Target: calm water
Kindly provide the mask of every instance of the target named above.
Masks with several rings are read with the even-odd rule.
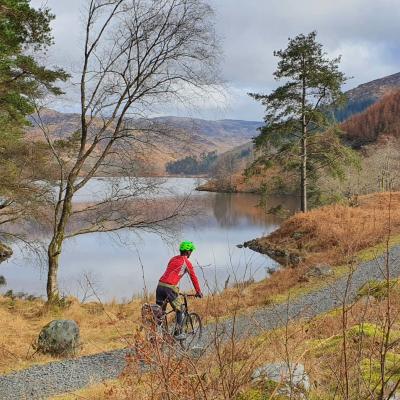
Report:
[[[121,231],[118,235],[100,234],[90,234],[67,240],[61,258],[59,276],[60,286],[64,294],[72,294],[82,299],[87,291],[88,296],[92,293],[85,283],[84,275],[88,276],[100,298],[106,300],[115,299],[124,300],[143,292],[145,286],[152,292],[170,257],[177,253],[176,248],[182,239],[194,241],[197,247],[191,258],[205,292],[222,289],[229,276],[229,283],[252,278],[259,280],[268,275],[268,269],[277,267],[275,263],[269,258],[244,248],[240,249],[236,245],[268,233],[277,228],[280,222],[279,218],[266,214],[262,208],[257,206],[260,200],[259,196],[250,194],[225,194],[198,192],[192,190],[199,181],[189,178],[168,178],[163,185],[163,191],[157,195],[171,195],[170,188],[178,188],[179,195],[190,192],[196,202],[202,205],[202,212],[194,218],[187,219],[180,230],[170,240],[162,239],[156,234],[144,232]],[[0,289],[4,291],[9,289],[40,295],[45,293],[46,276],[44,264],[40,258],[14,246],[14,257],[0,265],[0,274],[6,277],[7,287]],[[95,178],[88,186],[79,192],[76,201],[89,201],[94,198],[101,198],[105,189],[105,181]],[[269,207],[282,203],[289,209],[293,209],[294,200],[273,198]],[[181,285],[182,289],[191,289],[190,280],[185,276]]]

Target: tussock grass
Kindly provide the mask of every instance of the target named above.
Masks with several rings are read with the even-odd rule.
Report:
[[[87,355],[128,346],[140,322],[141,299],[136,299],[129,303],[121,304],[114,302],[102,305],[97,303],[88,303],[82,304],[73,298],[68,298],[68,305],[64,308],[55,307],[49,308],[42,299],[32,301],[17,299],[12,299],[0,296],[0,323],[2,327],[0,338],[0,373],[5,373],[11,371],[25,368],[33,364],[49,362],[56,359],[35,352],[34,346],[42,326],[55,319],[72,319],[79,323],[82,346],[79,355]]]
[[[391,234],[400,234],[400,192],[393,193],[377,193],[359,197],[357,206],[350,206],[346,204],[336,204],[318,208],[306,213],[298,213],[284,222],[280,228],[267,237],[260,239],[260,244],[265,246],[272,245],[296,253],[301,253],[306,264],[329,263],[335,265],[344,261],[344,258],[353,256],[359,251],[370,248],[382,242],[387,238],[389,222],[391,226]]]
[[[302,254],[302,262],[294,268],[283,268],[268,279],[247,285],[238,285],[219,294],[200,300],[191,300],[191,308],[202,315],[206,321],[215,317],[219,318],[287,299],[289,293],[300,294],[319,288],[329,280],[335,279],[348,271],[348,265],[372,258],[385,250],[386,245],[382,245],[388,233],[389,209],[391,234],[400,234],[400,193],[382,193],[360,197],[358,206],[354,207],[342,204],[328,206],[291,217],[276,231],[266,238],[260,239],[260,243],[273,244]],[[33,353],[32,345],[38,336],[41,327],[56,318],[73,319],[80,324],[83,346],[80,355],[90,354],[124,347],[132,342],[140,315],[141,300],[137,299],[128,304],[109,303],[103,306],[95,303],[81,304],[76,299],[71,299],[69,306],[62,309],[50,309],[40,300],[29,301],[0,297],[0,320],[3,334],[0,338],[0,373],[23,368],[32,364],[52,361],[51,357]],[[283,335],[296,339],[290,352],[293,357],[303,360],[314,379],[323,382],[328,381],[334,360],[314,351],[331,337],[336,337],[340,346],[341,324],[340,313],[332,312],[313,320],[309,323],[300,322],[292,325],[286,330],[268,331],[268,340],[261,340],[263,348],[258,352],[257,363],[276,360],[289,350],[282,348]],[[360,314],[369,323],[379,326],[385,308],[382,300],[378,302],[365,312],[362,304],[357,304],[352,308],[348,322],[349,327],[360,324]],[[307,282],[299,282],[299,278],[313,265],[327,263],[336,266],[334,276]],[[392,305],[393,309],[400,313],[400,293],[394,289]],[[364,335],[370,346],[371,351],[375,351],[374,342],[368,335]],[[390,246],[398,242],[398,237],[390,241]],[[397,331],[400,327],[396,325],[392,327]],[[352,343],[358,343],[352,336]],[[254,342],[249,342],[250,350]]]

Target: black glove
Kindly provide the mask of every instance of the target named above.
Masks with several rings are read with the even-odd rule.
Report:
[[[201,292],[197,292],[199,293],[196,293],[195,297],[198,298],[202,298],[203,296],[203,294]]]

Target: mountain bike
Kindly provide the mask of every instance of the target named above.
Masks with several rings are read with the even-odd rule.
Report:
[[[143,325],[149,329],[149,338],[151,341],[156,339],[156,335],[161,335],[164,341],[171,344],[178,343],[183,350],[188,350],[196,346],[199,342],[202,336],[202,322],[200,316],[196,313],[189,311],[188,302],[188,297],[195,297],[195,295],[180,293],[178,294],[183,297],[183,302],[181,306],[181,310],[184,314],[183,318],[182,331],[185,337],[184,339],[176,339],[174,335],[178,328],[175,318],[175,322],[168,321],[168,316],[175,312],[172,310],[165,312],[162,307],[156,304],[151,304],[145,303],[142,307],[142,317]]]

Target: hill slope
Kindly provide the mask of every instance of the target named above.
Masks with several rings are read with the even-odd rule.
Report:
[[[378,99],[385,95],[388,90],[395,88],[400,87],[400,72],[395,74],[394,74],[381,78],[362,84],[353,89],[346,92],[349,101],[358,101],[363,100],[369,98],[374,99]]]
[[[165,175],[165,163],[190,155],[197,155],[214,151],[222,153],[244,144],[257,134],[257,128],[263,124],[255,121],[227,120],[209,121],[209,120],[175,117],[159,117],[146,120],[141,119],[130,121],[130,125],[139,129],[145,125],[151,124],[155,127],[174,133],[165,135],[161,134],[157,136],[157,143],[149,139],[149,145],[144,144],[141,150],[144,154],[143,158],[147,161],[150,156],[154,175]],[[43,123],[47,125],[50,131],[55,137],[60,138],[69,136],[79,128],[80,118],[79,114],[69,113],[63,113],[50,109],[46,109],[41,116]],[[38,128],[34,126],[28,129],[28,138],[35,139],[42,138],[42,134]]]
[[[396,139],[400,138],[400,89],[384,96],[382,99],[369,107],[363,112],[353,116],[341,124],[341,129],[345,132],[345,136],[353,147],[358,148],[371,143],[383,143],[392,138]]]
[[[400,139],[400,73],[363,84],[347,92],[350,102],[347,108],[340,111],[341,117],[350,116],[340,126],[345,133],[344,138],[345,143],[356,149],[364,148],[368,151],[362,156],[370,155],[383,147],[389,140]],[[215,179],[201,186],[203,190],[209,190],[255,191],[260,187],[261,177],[245,180],[242,175],[244,168],[254,157],[254,150],[249,142],[247,145],[242,145],[219,156],[217,160],[217,167],[222,165],[220,174],[216,173]],[[273,180],[281,179],[285,184],[288,178],[282,174],[278,175]],[[230,162],[227,168],[224,164],[226,160],[241,161],[234,163]],[[224,182],[229,178],[229,186]],[[238,157],[241,153],[245,157]],[[249,150],[243,152],[244,148]]]
[[[347,97],[348,101],[347,105],[342,109],[336,112],[336,117],[339,121],[343,121],[355,114],[362,112],[381,98],[391,90],[400,88],[400,72],[398,73],[381,78],[362,84],[350,90],[345,93]]]

